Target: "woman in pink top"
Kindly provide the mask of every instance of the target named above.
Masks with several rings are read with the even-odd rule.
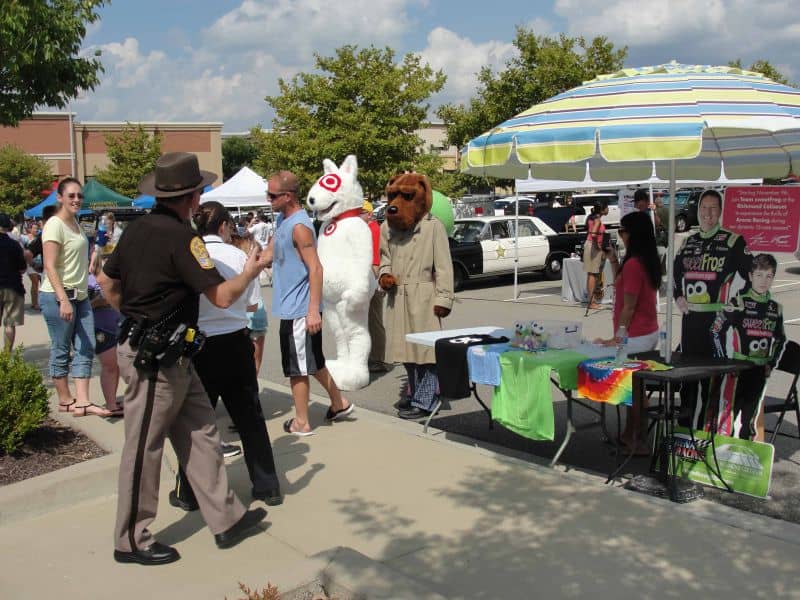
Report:
[[[628,339],[625,350],[629,354],[655,349],[658,343],[659,327],[657,316],[657,292],[661,279],[661,266],[656,245],[654,228],[648,214],[636,211],[625,215],[622,219],[618,233],[626,249],[625,260],[620,264],[615,253],[611,252],[609,257],[615,272],[615,300],[613,314],[614,333],[622,326],[626,328]],[[621,436],[623,443],[639,454],[647,454],[649,450],[642,436],[644,429],[644,395],[641,390],[634,390],[633,404],[627,420],[625,430]],[[607,345],[615,345],[621,341],[614,337],[609,339],[596,341]]]
[[[583,251],[583,260],[584,270],[587,274],[587,300],[589,309],[599,309],[603,307],[595,301],[595,293],[597,282],[603,270],[605,255],[604,241],[605,237],[605,227],[602,221],[602,217],[608,214],[608,203],[603,199],[598,199],[594,204],[590,214],[586,219],[587,236]]]

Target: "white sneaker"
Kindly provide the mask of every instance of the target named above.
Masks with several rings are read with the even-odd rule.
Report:
[[[221,447],[224,458],[228,458],[236,456],[241,454],[241,448],[236,445],[223,442],[221,445]]]

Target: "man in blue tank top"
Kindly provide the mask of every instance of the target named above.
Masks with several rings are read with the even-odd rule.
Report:
[[[313,434],[308,415],[309,393],[309,375],[313,375],[326,390],[331,401],[326,417],[330,422],[345,417],[353,411],[354,405],[343,397],[326,367],[322,347],[322,325],[321,304],[323,269],[316,252],[316,236],[312,221],[300,205],[298,194],[299,182],[296,176],[288,171],[280,171],[268,180],[268,194],[274,212],[279,213],[275,231],[266,250],[272,261],[273,281],[272,314],[280,319],[279,335],[284,376],[289,376],[296,416],[284,423],[284,430],[292,435],[305,436]]]

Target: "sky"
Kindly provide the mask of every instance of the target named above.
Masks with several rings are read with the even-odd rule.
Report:
[[[486,64],[497,71],[516,53],[512,43],[516,25],[526,26],[543,35],[606,36],[618,47],[628,46],[627,67],[660,64],[672,60],[692,64],[724,64],[739,57],[746,67],[759,58],[768,60],[796,84],[800,81],[800,23],[790,1],[758,0],[497,0],[481,3],[450,0],[339,0],[335,3],[318,0],[116,0],[100,9],[101,20],[88,28],[83,50],[90,55],[99,49],[105,69],[100,85],[71,103],[79,121],[186,121],[223,122],[225,132],[244,131],[257,124],[269,128],[274,114],[263,98],[277,93],[277,80],[313,70],[313,52],[328,56],[340,45],[392,47],[399,57],[413,51],[448,78],[443,90],[430,99],[431,108],[449,102],[466,104],[476,91],[476,73]]]

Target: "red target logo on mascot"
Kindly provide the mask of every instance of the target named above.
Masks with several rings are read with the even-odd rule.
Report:
[[[331,173],[323,176],[318,180],[318,184],[323,188],[331,192],[336,192],[340,187],[342,182],[340,177],[336,174]]]

